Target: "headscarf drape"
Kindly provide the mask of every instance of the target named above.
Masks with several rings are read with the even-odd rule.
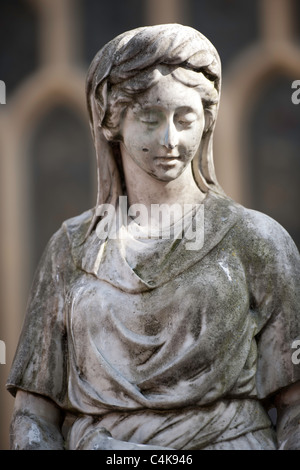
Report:
[[[138,28],[121,34],[105,45],[96,55],[89,68],[86,88],[88,109],[91,129],[96,151],[97,161],[97,176],[98,190],[96,208],[104,203],[117,204],[118,196],[122,194],[120,176],[112,145],[105,136],[103,130],[103,122],[107,111],[108,95],[111,86],[121,84],[129,89],[133,89],[143,85],[137,85],[139,76],[146,70],[161,65],[179,66],[204,75],[213,89],[215,96],[213,119],[209,129],[204,133],[199,151],[192,163],[194,178],[200,189],[206,193],[209,189],[224,194],[217,181],[214,168],[212,145],[212,139],[220,96],[221,80],[221,64],[217,51],[207,38],[193,28],[176,24],[167,24]],[[97,217],[96,212],[89,233],[95,225]]]

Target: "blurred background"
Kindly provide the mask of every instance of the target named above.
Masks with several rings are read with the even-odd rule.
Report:
[[[292,103],[292,82],[300,78],[300,1],[293,0],[0,0],[0,79],[6,83],[6,104],[0,104],[0,310],[0,339],[6,344],[6,364],[0,364],[0,449],[9,449],[9,423],[14,399],[4,389],[23,321],[28,293],[36,265],[49,238],[60,226],[62,221],[94,206],[96,194],[95,158],[88,122],[85,101],[85,78],[88,66],[97,51],[107,42],[118,34],[130,29],[145,25],[176,22],[192,26],[206,35],[219,51],[223,66],[223,83],[221,105],[215,137],[215,161],[218,179],[229,196],[248,207],[264,212],[282,224],[300,247],[299,197],[300,193],[300,106]]]

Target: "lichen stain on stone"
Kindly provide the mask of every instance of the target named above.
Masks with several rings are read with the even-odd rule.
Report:
[[[30,446],[31,445],[41,442],[41,438],[40,433],[38,426],[34,423],[32,423],[31,427],[28,433],[28,438]]]

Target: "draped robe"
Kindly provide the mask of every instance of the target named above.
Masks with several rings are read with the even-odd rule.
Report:
[[[89,211],[65,222],[49,242],[37,271],[22,332],[7,386],[13,395],[19,389],[51,398],[72,420],[69,448],[74,448],[86,432],[98,426],[106,428],[116,439],[181,449],[200,449],[244,436],[248,433],[270,431],[271,424],[264,407],[280,389],[300,379],[300,366],[292,362],[293,343],[299,336],[299,290],[297,284],[300,277],[299,253],[287,232],[276,222],[264,214],[244,208],[227,197],[219,196],[210,191],[204,200],[204,245],[196,250],[187,250],[185,235],[180,239],[137,239],[124,227],[124,238],[100,240],[95,230],[83,241],[93,214]]]

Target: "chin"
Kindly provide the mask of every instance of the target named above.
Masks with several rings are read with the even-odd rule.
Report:
[[[183,173],[185,168],[180,167],[180,168],[176,167],[168,168],[157,167],[155,168],[151,168],[151,170],[146,172],[149,174],[149,175],[159,181],[167,182],[175,180]]]
[[[159,172],[151,173],[150,175],[156,179],[160,181],[167,182],[175,180],[182,174],[182,172],[174,171],[170,170],[166,172]]]

